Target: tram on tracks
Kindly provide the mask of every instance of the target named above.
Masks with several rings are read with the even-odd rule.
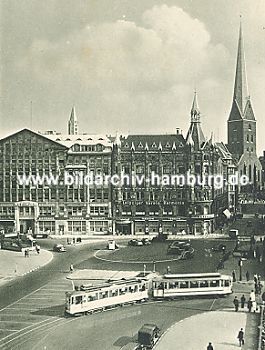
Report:
[[[66,292],[66,299],[65,314],[72,315],[90,314],[96,311],[104,311],[105,309],[112,308],[116,306],[121,306],[132,303],[140,302],[148,300],[149,286],[149,282],[144,279],[139,279],[135,278],[135,279],[120,280],[93,286],[81,287],[81,291]]]
[[[181,297],[224,296],[232,293],[232,278],[227,275],[223,275],[219,273],[192,273],[190,274],[168,274],[150,279],[144,278],[123,279],[93,286],[91,285],[85,286],[81,286],[79,291],[66,292],[65,314],[75,316],[87,314],[91,314],[97,311],[101,311],[123,305],[146,301],[151,298],[156,299],[169,300]]]
[[[194,297],[199,296],[224,296],[232,293],[232,278],[227,275],[223,275],[219,273],[192,273],[190,274],[167,274],[162,278],[157,278],[153,279],[152,284],[152,295],[154,299],[169,299],[173,298],[190,296]]]

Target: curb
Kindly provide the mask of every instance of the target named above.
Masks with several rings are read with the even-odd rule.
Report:
[[[44,264],[36,266],[36,267],[29,270],[21,274],[17,275],[7,276],[3,278],[2,282],[4,283],[9,282],[17,278],[23,277],[45,266],[50,263],[53,259],[53,253],[51,253],[50,257]],[[47,252],[49,251],[42,249]],[[1,288],[1,284],[0,282],[0,286]]]

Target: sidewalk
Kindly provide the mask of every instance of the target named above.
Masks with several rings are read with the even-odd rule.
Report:
[[[22,276],[47,264],[52,260],[53,256],[52,252],[47,251],[42,249],[38,256],[37,252],[30,252],[29,258],[25,258],[23,252],[17,252],[5,250],[0,250],[0,286],[17,277]]]
[[[246,329],[248,313],[243,312],[235,313],[232,309],[227,311],[213,311],[195,315],[179,322],[174,325],[163,335],[154,349],[157,350],[174,350],[178,349],[180,350],[184,349],[195,350],[205,350],[209,342],[212,342],[214,350],[234,350],[239,348],[237,337],[240,328]],[[248,348],[247,344],[241,349],[254,350],[254,348]]]

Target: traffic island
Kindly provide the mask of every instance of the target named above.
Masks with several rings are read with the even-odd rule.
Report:
[[[0,286],[4,284],[17,277],[21,277],[47,264],[51,261],[53,257],[52,253],[46,250],[41,250],[39,254],[35,251],[30,251],[29,256],[25,256],[24,252],[20,252],[4,250],[0,250]]]

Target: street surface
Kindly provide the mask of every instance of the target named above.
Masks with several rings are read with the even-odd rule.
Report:
[[[233,295],[226,298],[214,299],[191,299],[161,302],[151,300],[146,303],[129,306],[81,317],[64,317],[64,306],[65,292],[73,288],[71,280],[67,279],[70,264],[74,264],[75,269],[80,268],[138,271],[141,265],[133,263],[128,264],[103,262],[94,257],[95,252],[105,248],[105,243],[99,242],[91,244],[76,246],[67,246],[67,253],[55,253],[52,262],[37,271],[15,280],[0,288],[0,348],[9,350],[10,349],[46,349],[65,349],[118,350],[126,347],[126,344],[135,344],[137,332],[143,323],[155,323],[164,331],[177,322],[194,315],[209,311],[232,308]],[[211,247],[217,243],[213,241],[194,241],[196,252],[194,259],[175,263],[171,266],[173,271],[200,271],[208,271],[213,269],[219,258],[219,253],[211,253]],[[42,245],[49,249],[54,245],[55,241],[45,240]],[[126,258],[130,251],[127,247],[118,253]],[[157,265],[160,272],[165,272],[166,265],[162,263]],[[163,248],[158,244],[152,248],[158,253]],[[250,289],[242,285],[238,295]],[[140,247],[131,247],[139,249],[140,259],[144,252]]]

